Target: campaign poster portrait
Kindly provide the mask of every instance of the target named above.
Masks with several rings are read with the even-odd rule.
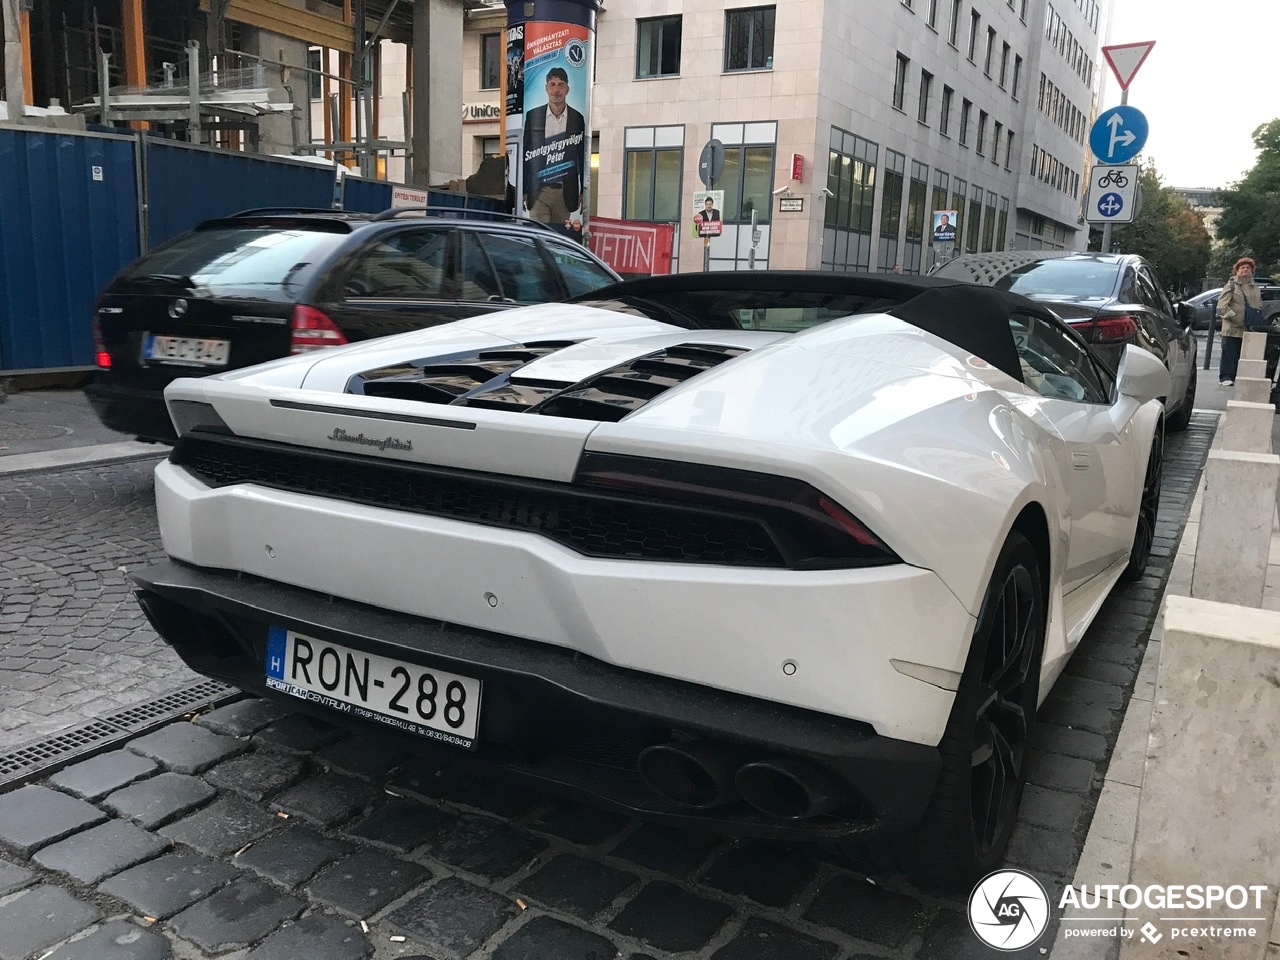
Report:
[[[723,190],[694,191],[693,198],[693,215],[694,235],[702,237],[720,236],[722,232],[722,213],[725,195]]]
[[[934,210],[933,215],[933,239],[935,243],[951,243],[956,241],[957,235],[956,225],[960,214],[957,210]]]
[[[523,26],[523,117],[521,139],[521,215],[553,226],[575,239],[581,239],[588,204],[590,143],[589,104],[592,52],[589,26],[553,21],[528,21]]]

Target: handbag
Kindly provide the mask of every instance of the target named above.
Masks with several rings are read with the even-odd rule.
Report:
[[[1261,308],[1248,306],[1247,301],[1244,307],[1244,316],[1243,321],[1245,329],[1249,331],[1265,331],[1268,326],[1263,317]]]

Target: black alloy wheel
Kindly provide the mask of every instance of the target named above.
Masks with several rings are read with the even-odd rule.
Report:
[[[968,891],[976,881],[1001,865],[1014,826],[1025,782],[1035,723],[1046,620],[1045,590],[1041,575],[1043,561],[1025,537],[1016,531],[1010,533],[997,559],[977,620],[965,667],[944,735],[938,747],[942,766],[933,797],[918,828],[887,851],[894,866],[925,886]]]
[[[1187,388],[1184,394],[1183,401],[1176,414],[1169,418],[1167,422],[1167,429],[1172,432],[1181,432],[1187,429],[1194,411],[1194,405],[1196,396],[1197,378],[1196,364],[1192,362],[1192,369]]]
[[[1128,564],[1120,577],[1123,582],[1133,582],[1141,579],[1148,563],[1154,541],[1161,492],[1163,459],[1163,424],[1158,424],[1154,435],[1145,474],[1134,539]]]
[[[979,629],[986,629],[986,649],[979,680],[979,700],[973,724],[970,783],[970,805],[975,851],[983,858],[1010,832],[1026,774],[1026,762],[1036,703],[1039,657],[1032,662],[1043,631],[1038,584],[1032,582],[1032,571],[1020,564],[1008,570],[998,593],[988,598],[992,606]]]

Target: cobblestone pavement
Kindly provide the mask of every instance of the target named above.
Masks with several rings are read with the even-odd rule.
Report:
[[[0,478],[0,697],[0,749],[6,749],[152,697],[195,678],[174,653],[158,640],[132,596],[132,588],[122,568],[161,559],[151,475],[156,461],[145,461]]]
[[[350,736],[251,698],[152,733],[0,797],[0,960],[228,960],[607,960],[838,960],[995,957],[970,934],[961,899],[933,896],[891,878],[870,882],[839,859],[812,848],[695,836],[452,773],[385,740]],[[14,660],[55,662],[83,706],[145,696],[158,671],[169,687],[184,675],[131,608],[119,563],[141,563],[159,553],[145,464],[72,471],[0,483],[6,529],[23,530],[24,543],[1,545],[3,653]],[[1168,440],[1162,515],[1149,576],[1114,593],[1043,707],[1041,734],[1009,859],[1042,879],[1053,897],[1072,874],[1217,418],[1198,414],[1189,432]],[[103,639],[90,665],[64,656],[88,630]],[[142,670],[149,679],[107,696],[102,688]],[[1022,955],[1039,958],[1053,941],[1053,928]],[[48,676],[20,665],[12,676]]]

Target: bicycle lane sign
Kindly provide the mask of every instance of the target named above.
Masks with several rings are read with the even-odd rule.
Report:
[[[1089,189],[1089,196],[1086,205],[1086,221],[1094,223],[1132,223],[1136,212],[1139,171],[1137,164],[1107,165],[1099,164],[1092,168]]]

